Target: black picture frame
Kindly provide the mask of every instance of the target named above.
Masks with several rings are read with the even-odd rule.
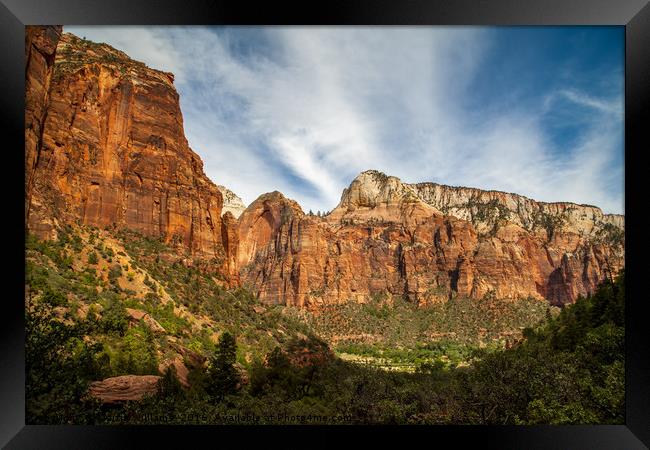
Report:
[[[643,187],[648,166],[643,164],[643,155],[648,148],[650,68],[650,7],[647,0],[453,0],[412,0],[405,2],[382,0],[333,0],[316,4],[305,2],[282,9],[276,2],[150,0],[146,1],[124,0],[0,0],[0,46],[3,58],[0,69],[3,160],[8,160],[3,169],[3,223],[12,223],[3,236],[5,287],[0,314],[2,338],[0,352],[0,445],[10,448],[115,448],[191,445],[200,438],[216,444],[214,437],[229,431],[248,434],[249,429],[222,427],[125,427],[25,426],[24,323],[24,247],[19,236],[24,236],[24,152],[24,26],[53,24],[74,25],[261,24],[356,25],[617,25],[625,27],[625,131],[626,301],[626,425],[497,427],[481,426],[403,427],[362,427],[360,431],[369,438],[380,439],[408,434],[410,440],[415,432],[430,445],[447,441],[456,445],[472,443],[483,448],[517,448],[628,449],[647,448],[650,444],[650,349],[646,344],[648,332],[643,285],[643,257],[648,241],[641,230]],[[290,445],[313,445],[312,427],[281,427],[283,442]],[[335,445],[340,439],[339,432],[349,431],[350,427],[326,428],[324,435]],[[257,428],[264,439],[278,428]]]

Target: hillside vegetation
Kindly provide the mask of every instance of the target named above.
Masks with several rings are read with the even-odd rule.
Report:
[[[344,309],[314,315],[279,306],[264,306],[245,289],[228,289],[204,262],[196,261],[161,242],[129,231],[67,226],[56,241],[43,242],[28,236],[26,247],[26,307],[27,423],[405,423],[450,424],[624,423],[624,275],[601,286],[595,294],[555,313],[538,300],[498,307],[494,299],[473,300],[459,299],[429,308],[418,308],[405,302],[388,307],[377,298],[365,305],[344,305]],[[182,386],[171,368],[165,371],[157,395],[116,405],[103,405],[87,395],[90,382],[112,376],[160,374],[160,364],[180,355],[189,369],[189,386]],[[133,319],[132,310],[145,312],[155,322]],[[355,339],[365,333],[375,338]],[[504,350],[505,340],[515,345]]]

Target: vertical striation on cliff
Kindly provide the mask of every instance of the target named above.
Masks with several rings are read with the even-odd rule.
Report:
[[[340,204],[324,219],[306,216],[279,193],[266,194],[249,206],[240,218],[240,264],[243,282],[250,284],[265,302],[304,305],[335,304],[351,301],[363,302],[374,296],[386,297],[401,296],[422,304],[445,301],[457,296],[480,298],[488,296],[504,299],[532,297],[560,305],[572,302],[592,292],[600,282],[616,273],[624,265],[624,233],[622,217],[604,215],[598,208],[567,203],[545,204],[516,195],[427,184],[411,185],[377,171],[367,171],[360,174],[343,193]],[[285,210],[292,212],[282,220],[275,219]]]
[[[262,195],[248,207],[229,189],[213,184],[204,173],[201,159],[188,145],[173,74],[152,69],[108,45],[91,42],[63,32],[61,27],[26,27],[26,161],[26,227],[40,237],[55,237],[59,224],[76,223],[102,227],[126,227],[149,236],[160,237],[199,257],[212,259],[212,266],[225,276],[229,285],[248,284],[264,302],[303,306],[313,306],[366,301],[372,297],[404,297],[421,304],[449,301],[455,297],[514,299],[533,296],[562,306],[592,292],[603,279],[614,276],[624,265],[624,216],[603,214],[596,206],[538,202],[516,194],[426,183],[409,184],[375,170],[363,171],[344,191],[338,206],[324,218],[304,214],[300,206],[277,191]]]
[[[49,101],[49,93],[53,70],[57,44],[62,32],[62,26],[27,26],[25,36],[25,165],[25,221],[26,225],[30,210],[35,169],[39,162],[40,150],[42,146],[42,140]]]
[[[49,70],[45,70],[49,81],[28,84],[26,94],[27,104],[35,104],[44,95],[48,100],[43,112],[39,140],[27,146],[26,175],[31,184],[26,223],[30,231],[42,237],[52,237],[56,232],[56,223],[78,223],[101,227],[124,226],[150,236],[158,236],[189,249],[196,256],[217,258],[217,264],[228,263],[223,241],[222,206],[222,193],[205,175],[200,157],[190,149],[184,133],[178,94],[173,85],[173,74],[152,69],[105,44],[97,44],[66,33],[60,35],[48,32],[48,49],[52,49]],[[39,35],[39,29],[28,27],[27,39]],[[34,148],[38,158],[31,157]]]

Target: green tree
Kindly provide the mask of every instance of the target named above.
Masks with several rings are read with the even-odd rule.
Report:
[[[98,262],[98,258],[97,253],[93,251],[94,252],[89,253],[88,256],[88,264],[92,265],[96,265]]]
[[[85,332],[82,326],[71,326],[57,320],[50,308],[39,304],[31,304],[27,306],[25,318],[26,334],[25,350],[26,378],[26,423],[31,424],[77,424],[92,423],[94,413],[99,405],[86,397],[89,380],[101,379],[106,373],[101,344],[87,344],[82,338]]]
[[[63,306],[67,305],[68,301],[66,296],[62,293],[54,290],[48,286],[44,291],[42,295],[42,300],[46,303],[54,307],[59,306]]]
[[[578,299],[575,304],[565,307],[557,318],[547,318],[543,325],[536,329],[525,329],[526,342],[513,349],[488,355],[466,372],[459,373],[461,407],[455,421],[489,424],[568,424],[623,423],[625,406],[624,375],[624,274],[614,284],[607,280],[591,297]]]
[[[225,331],[220,338],[214,355],[211,359],[206,378],[206,391],[215,399],[220,402],[224,399],[226,395],[235,393],[237,386],[240,381],[239,373],[234,366],[236,359],[236,341],[233,335]]]
[[[124,374],[133,374],[140,375],[157,374],[158,368],[153,332],[146,326],[140,325],[136,327],[129,328],[121,342],[120,350],[115,361],[115,368],[117,373]]]

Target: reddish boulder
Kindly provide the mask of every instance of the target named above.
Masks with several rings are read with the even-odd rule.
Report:
[[[147,395],[154,395],[157,391],[158,387],[158,383],[161,377],[153,375],[146,375],[142,376],[134,375],[125,375],[123,376],[113,377],[91,383],[89,389],[90,396],[98,399],[103,403],[113,403],[126,401],[141,400]]]

